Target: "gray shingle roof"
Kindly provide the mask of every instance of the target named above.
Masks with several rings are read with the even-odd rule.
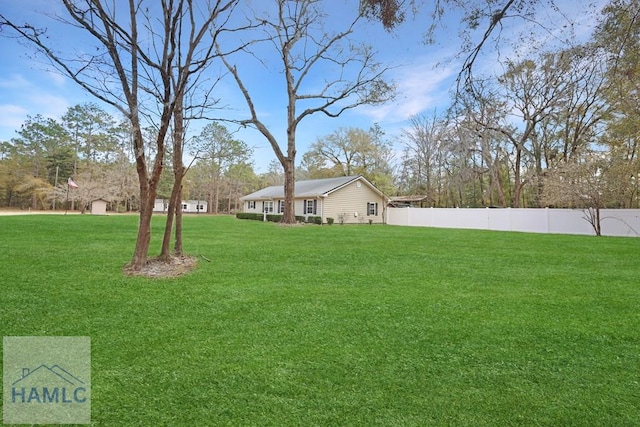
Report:
[[[322,196],[355,180],[362,176],[349,176],[343,177],[298,181],[295,183],[294,196],[296,198],[310,197],[309,198]],[[277,199],[284,199],[284,186],[270,186],[242,197],[241,200]]]

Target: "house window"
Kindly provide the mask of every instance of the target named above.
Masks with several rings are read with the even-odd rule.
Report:
[[[367,215],[370,216],[377,216],[378,214],[378,203],[374,202],[371,202],[367,203]]]
[[[256,202],[254,201],[249,201],[247,202],[248,206],[248,209],[255,209],[256,205]]]
[[[284,213],[284,200],[279,200],[278,203],[278,213]]]
[[[182,204],[182,210],[186,210],[188,209],[188,205],[186,204]]]
[[[316,198],[311,200],[304,200],[304,214],[311,214],[315,215],[317,212],[317,202]]]
[[[274,209],[274,205],[273,201],[265,201],[263,206],[264,206],[263,210],[267,213],[273,213]]]
[[[196,208],[196,210],[204,210],[204,209],[203,205],[197,205]]]

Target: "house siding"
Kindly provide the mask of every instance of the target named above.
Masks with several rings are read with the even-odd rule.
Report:
[[[341,214],[344,219],[344,223],[368,223],[370,219],[374,223],[384,223],[384,211],[385,205],[382,197],[363,182],[359,188],[357,185],[359,181],[351,183],[340,189],[332,193],[325,199],[323,215],[323,219],[326,223],[326,217],[334,218],[335,223],[340,223]],[[378,204],[377,215],[368,215],[367,208],[367,204],[372,202]]]
[[[294,202],[295,216],[320,216],[322,211],[322,206],[323,200],[316,198],[307,198],[310,200],[317,200],[317,207],[316,214],[304,214],[304,202],[306,199],[295,199]],[[250,201],[243,201],[243,212],[250,213],[263,214],[263,203],[266,201],[256,200],[254,208],[249,208]],[[278,211],[278,201],[284,199],[274,199],[273,202],[274,209],[273,214],[281,214]]]
[[[359,178],[340,187],[328,193],[327,197],[310,196],[294,198],[295,216],[321,216],[325,224],[328,218],[333,218],[335,223],[359,224],[364,223],[385,223],[385,217],[386,199],[363,178]],[[242,206],[243,212],[258,214],[262,214],[264,202],[273,202],[273,214],[278,214],[278,202],[283,199],[276,196],[272,199],[244,199]],[[316,212],[312,214],[305,214],[305,200],[316,200]],[[368,207],[369,203],[377,204],[377,213],[369,216]],[[255,206],[250,207],[251,203]]]
[[[243,212],[250,213],[263,214],[263,207],[265,202],[273,202],[273,211],[268,214],[279,214],[278,209],[279,203],[278,203],[280,199],[275,199],[271,200],[267,200],[245,201],[243,202],[242,209]],[[249,203],[255,202],[255,208],[249,208]],[[297,212],[297,206],[296,209]]]

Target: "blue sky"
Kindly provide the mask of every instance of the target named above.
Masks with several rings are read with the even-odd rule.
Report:
[[[397,85],[398,92],[395,101],[379,106],[363,106],[347,112],[338,118],[328,118],[323,115],[316,115],[306,118],[298,129],[297,138],[298,163],[311,143],[341,127],[358,127],[367,129],[375,123],[379,124],[389,139],[394,140],[408,124],[409,119],[416,114],[443,111],[449,104],[449,94],[462,62],[454,58],[460,47],[456,16],[451,16],[436,36],[436,45],[422,44],[424,32],[429,22],[427,14],[410,19],[390,35],[376,23],[362,25],[356,36],[372,45],[378,53],[376,57],[380,62],[394,67],[386,76]],[[0,49],[3,53],[3,65],[0,69],[0,140],[11,140],[28,115],[40,114],[46,117],[59,118],[73,105],[96,101],[68,79],[47,69],[46,65],[31,59],[29,50],[12,39],[0,37]],[[269,65],[267,57],[267,66],[262,66],[255,63],[239,63],[238,68],[251,92],[256,94],[257,108],[261,117],[280,141],[284,150],[286,101],[282,90],[282,75]],[[592,29],[592,20],[582,15],[584,11],[574,0],[557,1],[563,16],[544,8],[540,12],[540,21],[546,23],[547,29],[536,28],[540,45],[555,43],[561,38],[559,34],[567,20],[578,20],[574,30],[578,38],[584,38]],[[50,0],[24,0],[20,2],[4,1],[0,5],[3,14],[19,21],[44,22],[37,11],[50,11],[61,6]],[[272,149],[262,135],[251,129],[242,129],[236,135],[254,148],[254,163],[257,172],[265,172],[270,161],[275,159]],[[221,83],[217,92],[239,117],[243,116],[246,108],[234,84],[230,81]],[[486,73],[499,72],[499,66],[493,46],[488,45],[478,63],[476,71]],[[537,45],[531,42],[514,48],[503,44],[500,57],[518,54],[525,55],[538,49]],[[332,4],[343,5],[330,22],[339,23],[356,4],[356,0],[330,0]],[[522,20],[512,20],[504,30],[504,34],[513,34],[532,27]],[[71,43],[77,46],[79,40],[65,40],[65,33],[47,23],[60,46]],[[195,131],[205,123],[191,125]]]

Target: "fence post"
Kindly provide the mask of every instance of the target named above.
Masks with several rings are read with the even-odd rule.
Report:
[[[550,233],[550,215],[549,208],[547,207],[545,207],[545,214],[546,228],[546,232],[547,234]]]
[[[491,224],[491,220],[490,216],[491,216],[490,208],[486,206],[485,210],[486,214],[487,226],[487,230],[491,230],[492,229]]]

